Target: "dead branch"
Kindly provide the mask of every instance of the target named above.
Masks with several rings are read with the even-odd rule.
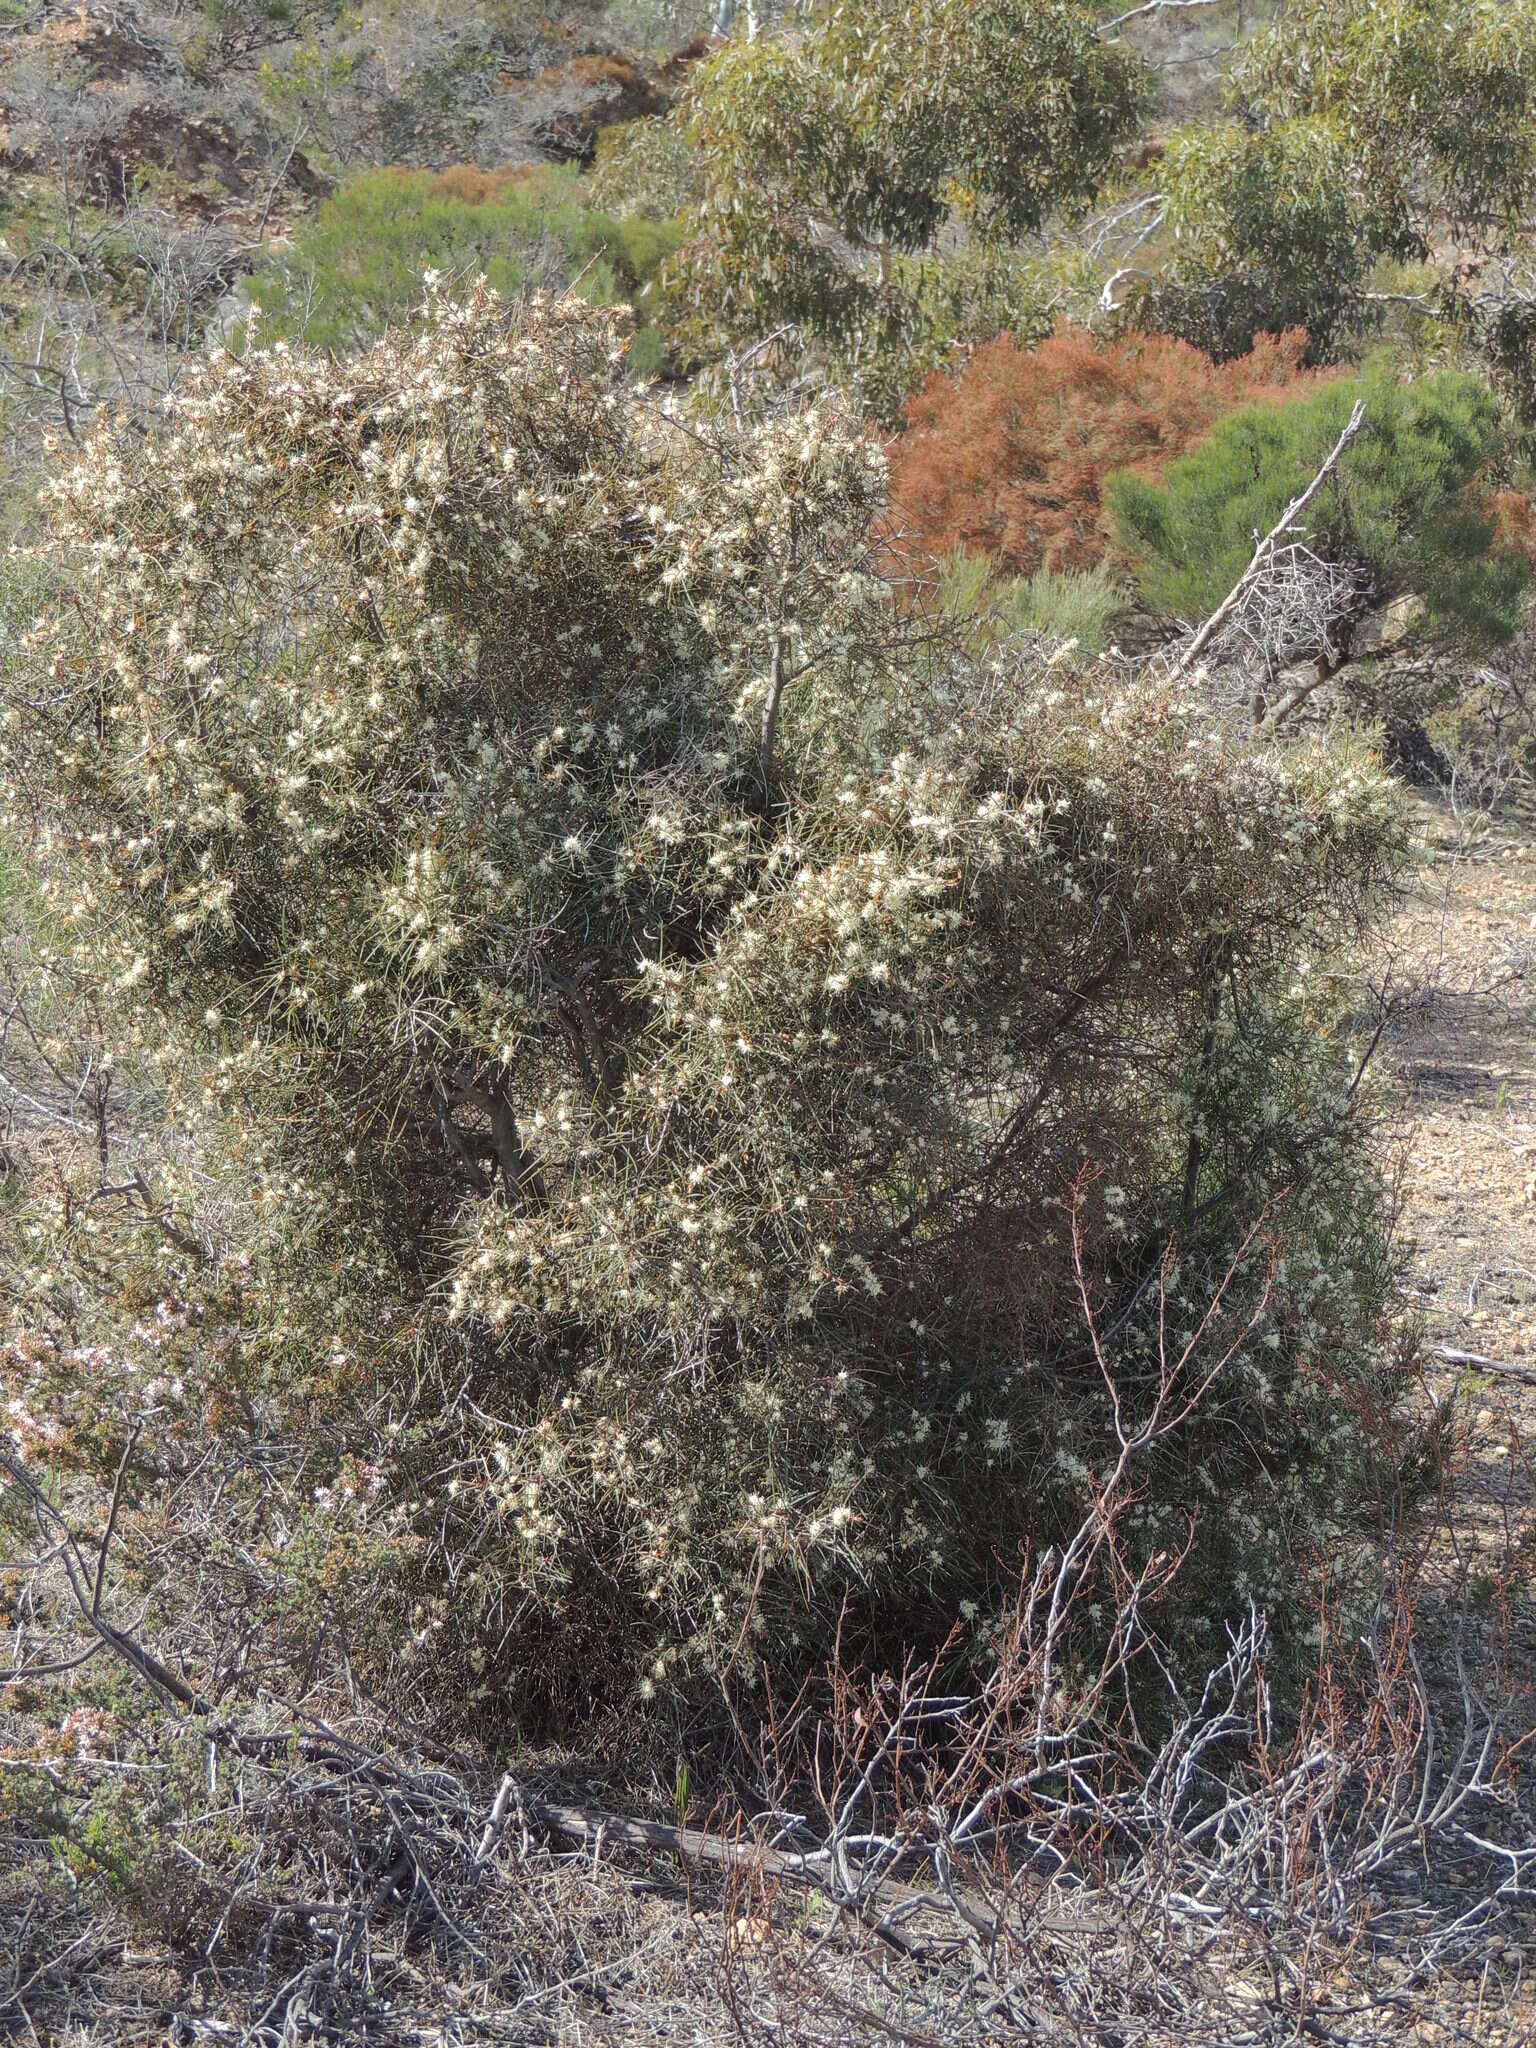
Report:
[[[1478,1371],[1498,1374],[1536,1385],[1536,1369],[1473,1352],[1442,1345],[1428,1347],[1430,1355],[1446,1363],[1469,1367]]]
[[[1106,35],[1132,21],[1149,16],[1202,9],[1219,4],[1219,0],[1142,0],[1142,3],[1099,25],[1098,34]]]
[[[1228,595],[1194,635],[1175,661],[1168,678],[1171,682],[1184,675],[1227,624],[1255,582],[1271,564],[1277,544],[1288,533],[1336,469],[1339,461],[1365,420],[1365,406],[1358,400],[1332,449],[1309,484],[1287,507],[1277,522],[1256,545],[1253,557]]]

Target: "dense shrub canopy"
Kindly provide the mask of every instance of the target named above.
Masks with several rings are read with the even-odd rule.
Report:
[[[1529,0],[1293,0],[1244,47],[1232,84],[1238,104],[1271,123],[1313,123],[1337,137],[1349,153],[1348,187],[1359,215],[1394,238],[1426,240],[1436,222],[1479,242],[1490,232],[1517,229],[1536,194],[1536,6]]]
[[[1300,119],[1263,130],[1235,122],[1194,129],[1174,138],[1158,168],[1174,243],[1170,262],[1129,303],[1134,317],[1160,331],[1175,333],[1220,359],[1246,352],[1263,335],[1305,329],[1314,358],[1334,355],[1351,327],[1369,317],[1360,295],[1373,263],[1382,252],[1410,253],[1415,244],[1354,185],[1354,162],[1344,140],[1326,120]]]
[[[1318,469],[1357,399],[1366,405],[1364,428],[1342,458],[1337,481],[1309,510],[1313,546],[1337,560],[1363,563],[1383,592],[1415,590],[1429,601],[1432,615],[1474,642],[1507,639],[1516,628],[1529,563],[1521,552],[1496,546],[1498,505],[1489,493],[1487,472],[1499,446],[1499,421],[1493,395],[1476,377],[1450,371],[1402,385],[1383,361],[1359,376],[1341,379],[1275,406],[1246,408],[1221,421],[1204,444],[1168,469],[1160,483],[1126,473],[1109,481],[1107,495],[1122,541],[1136,557],[1143,595],[1165,616],[1196,620],[1212,612],[1248,564],[1256,535],[1266,533]]]
[[[990,333],[1005,325],[1035,327],[1039,298],[1013,247],[1057,210],[1077,206],[1098,188],[1148,102],[1145,76],[1132,54],[1098,37],[1093,6],[1068,0],[821,0],[793,36],[731,42],[694,72],[684,106],[701,192],[675,281],[702,338],[755,339],[788,323],[866,377],[869,401],[884,408],[958,331]],[[942,230],[954,222],[966,248],[929,261]]]
[[[490,1703],[675,1681],[703,1662],[745,1677],[819,1654],[843,1611],[890,1642],[936,1634],[1012,1580],[1024,1546],[1080,1519],[1114,1418],[1078,1312],[1071,1211],[1126,1412],[1152,1399],[1164,1350],[1194,1330],[1240,1239],[1263,1216],[1269,1249],[1242,1264],[1211,1343],[1236,1349],[1213,1394],[1162,1452],[1134,1526],[1145,1552],[1197,1538],[1183,1625],[1253,1594],[1283,1619],[1378,1486],[1394,1389],[1375,1337],[1390,1278],[1374,1180],[1357,1155],[1350,1054],[1323,968],[1390,873],[1396,833],[1384,785],[1349,757],[1247,755],[1187,697],[1105,670],[1074,683],[1006,661],[986,674],[914,643],[863,559],[883,480],[880,452],[814,410],[721,443],[621,388],[612,326],[574,302],[509,314],[487,293],[344,365],[276,349],[200,372],[151,443],[100,430],[52,490],[57,555],[78,593],[39,630],[32,694],[5,742],[13,811],[31,812],[51,916],[101,985],[204,1077],[184,1087],[268,1233],[246,1300],[274,1300],[266,1370],[397,1375],[410,1425],[371,1482],[326,1491],[337,1529],[439,1560],[432,1651]],[[448,1357],[441,1408],[424,1409],[431,1356]]]
[[[1136,298],[1137,317],[1223,355],[1245,350],[1256,333],[1304,324],[1320,358],[1338,353],[1350,335],[1379,319],[1381,308],[1365,288],[1379,259],[1425,258],[1448,241],[1483,255],[1518,243],[1536,191],[1536,8],[1527,0],[1293,0],[1242,46],[1230,87],[1235,120],[1176,136],[1158,170],[1175,245],[1171,262]]]
[[[1071,327],[1026,350],[1004,336],[977,350],[958,374],[934,373],[905,409],[905,431],[889,444],[891,515],[903,553],[939,556],[958,546],[985,553],[1014,574],[1094,566],[1105,554],[1111,531],[1102,496],[1105,477],[1122,467],[1153,475],[1207,432],[1220,416],[1243,402],[1291,395],[1307,381],[1299,367],[1307,340],[1301,332],[1258,342],[1251,354],[1219,367],[1197,349],[1163,335],[1128,334],[1106,342]]]

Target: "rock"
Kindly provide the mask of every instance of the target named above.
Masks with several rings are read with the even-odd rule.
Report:
[[[108,205],[124,205],[137,187],[140,175],[146,168],[163,172],[173,181],[165,195],[173,211],[194,216],[219,216],[231,201],[259,201],[268,187],[270,174],[266,165],[218,122],[180,118],[165,107],[147,101],[131,108],[86,154],[83,164],[95,198]],[[330,189],[298,148],[293,149],[283,173],[283,184],[306,199],[318,196]]]
[[[680,89],[693,67],[720,45],[720,39],[708,32],[695,37],[675,51],[660,67],[657,73],[658,82],[670,93]]]
[[[1307,690],[1316,686],[1326,675],[1320,662],[1315,659],[1282,668],[1276,675],[1273,693],[1276,701],[1282,701],[1297,690]]]
[[[548,155],[580,162],[590,162],[602,127],[665,114],[693,68],[716,47],[719,39],[707,34],[692,39],[653,70],[616,50],[589,49],[564,56],[534,72],[510,71],[501,75],[500,90],[523,103],[531,137]]]
[[[1427,609],[1423,599],[1414,594],[1404,594],[1382,608],[1369,614],[1355,626],[1350,637],[1349,651],[1351,659],[1384,654],[1395,649],[1408,640],[1423,622]]]
[[[127,10],[113,9],[107,19],[95,15],[83,4],[68,14],[54,17],[43,29],[44,43],[83,69],[89,86],[114,85],[146,75],[164,75],[172,68],[165,53],[140,35]]]

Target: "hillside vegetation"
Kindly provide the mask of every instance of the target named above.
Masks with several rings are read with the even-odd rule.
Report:
[[[1529,695],[1536,9],[1420,0],[815,0],[714,5],[15,3],[0,10],[0,390],[7,552],[0,594],[0,1728],[0,2021],[48,2042],[1001,2042],[1101,2047],[1528,2038],[1521,1944],[1536,1856],[1527,1639],[1536,1548],[1513,1421],[1498,1539],[1463,1540],[1480,1373],[1523,1370],[1422,1328],[1397,1087],[1404,1037],[1441,997],[1394,953],[1431,806],[1457,847],[1524,831],[1536,753]],[[1532,963],[1512,936],[1494,984],[1509,1004]]]

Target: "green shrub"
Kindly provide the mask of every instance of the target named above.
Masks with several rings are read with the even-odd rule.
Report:
[[[1500,448],[1500,421],[1492,394],[1476,377],[1448,371],[1401,385],[1382,361],[1358,377],[1341,379],[1284,403],[1242,409],[1221,421],[1204,444],[1171,466],[1157,483],[1125,471],[1110,479],[1105,489],[1121,541],[1135,560],[1143,597],[1158,614],[1194,621],[1208,615],[1236,582],[1252,555],[1256,535],[1265,533],[1317,472],[1357,399],[1365,402],[1365,424],[1341,461],[1337,479],[1314,502],[1306,518],[1314,547],[1336,559],[1363,562],[1384,594],[1413,590],[1425,597],[1433,620],[1474,642],[1506,640],[1517,627],[1529,563],[1521,553],[1495,546],[1495,515],[1485,483]]]
[[[1078,653],[1086,658],[1102,653],[1109,644],[1111,620],[1125,608],[1125,597],[1112,572],[1102,563],[1089,570],[1039,571],[1028,577],[998,577],[995,564],[987,555],[961,548],[953,551],[942,562],[938,594],[941,611],[957,623],[976,648],[991,649],[1008,638],[1035,633],[1057,643],[1073,642]]]
[[[1079,1526],[1124,1422],[1148,1414],[1166,1355],[1189,1341],[1251,1228],[1263,1228],[1193,1356],[1220,1378],[1143,1467],[1130,1562],[1193,1547],[1178,1604],[1141,1615],[1170,1658],[1204,1658],[1233,1606],[1255,1598],[1294,1636],[1320,1568],[1335,1576],[1392,1489],[1399,1374],[1380,1336],[1395,1277],[1334,959],[1391,876],[1401,842],[1389,787],[1338,748],[1258,759],[1187,694],[1115,670],[1071,678],[1025,657],[987,671],[911,629],[865,565],[884,472],[879,450],[815,409],[708,443],[621,388],[611,322],[573,301],[508,311],[482,295],[340,367],[304,349],[219,360],[192,378],[151,440],[103,424],[51,493],[51,546],[70,599],[38,627],[32,658],[49,676],[5,731],[6,781],[58,929],[138,1042],[159,1047],[165,1123],[195,1154],[159,1198],[195,1207],[213,1179],[248,1232],[226,1350],[185,1338],[199,1406],[262,1395],[305,1439],[305,1527],[278,1520],[273,1584],[312,1537],[324,1598],[349,1617],[396,1577],[399,1627],[345,1630],[357,1669],[418,1674],[438,1709],[505,1721],[682,1688],[803,1676],[836,1639],[886,1660],[978,1621],[1013,1589],[1024,1552]],[[1083,1324],[1076,1256],[1105,1347],[1102,1373]],[[375,1432],[367,1476],[342,1451],[364,1419]],[[38,1290],[75,1284],[50,1244]]]
[[[665,352],[658,333],[647,324],[645,290],[680,237],[674,224],[638,214],[622,216],[587,205],[581,175],[572,166],[488,173],[464,166],[440,172],[388,169],[362,174],[327,199],[286,248],[269,256],[249,280],[249,297],[260,309],[262,342],[299,338],[334,353],[363,346],[420,307],[425,271],[467,278],[483,273],[493,288],[506,295],[524,287],[562,290],[573,283],[589,304],[633,303],[639,324],[631,346],[631,366],[644,372],[659,368]]]
[[[1101,37],[1085,0],[817,0],[786,33],[730,40],[692,71],[680,107],[698,184],[685,247],[668,269],[667,288],[696,352],[705,360],[787,328],[786,344],[860,378],[862,403],[891,425],[913,386],[943,359],[949,338],[986,339],[1005,327],[1030,340],[1049,330],[1048,288],[1019,248],[1053,216],[1087,203],[1112,173],[1115,155],[1149,106],[1149,75],[1127,47]]]
[[[1239,48],[1227,96],[1237,118],[1176,136],[1158,169],[1176,249],[1166,270],[1138,298],[1134,316],[1219,354],[1243,352],[1256,332],[1305,325],[1318,360],[1334,358],[1350,335],[1379,324],[1384,309],[1364,288],[1377,259],[1421,259],[1460,249],[1473,259],[1455,267],[1443,300],[1453,304],[1492,250],[1519,243],[1536,188],[1536,4],[1516,0],[1291,0]]]
[[[1124,609],[1124,596],[1108,566],[1101,564],[1089,570],[1037,571],[1032,577],[1016,580],[1008,590],[1007,614],[1015,629],[1032,629],[1058,641],[1073,640],[1084,655],[1100,654],[1109,643],[1111,620]]]

